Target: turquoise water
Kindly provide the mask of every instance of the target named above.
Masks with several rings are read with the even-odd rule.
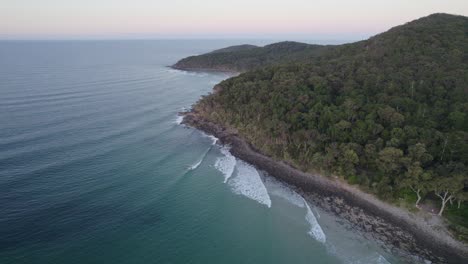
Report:
[[[241,42],[231,41],[181,41],[0,42],[0,263],[380,263],[397,262],[393,257],[385,253],[371,241],[365,239],[340,223],[336,218],[307,203],[291,189],[258,171],[253,167],[231,156],[227,148],[214,144],[215,140],[200,132],[180,125],[177,112],[189,107],[201,96],[210,92],[214,84],[229,76],[221,74],[187,73],[166,68],[180,58]]]

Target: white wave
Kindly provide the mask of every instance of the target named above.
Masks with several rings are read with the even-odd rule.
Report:
[[[292,204],[298,207],[304,208],[304,204],[302,196],[301,196],[290,187],[284,183],[281,182],[277,180],[272,177],[266,177],[265,180],[265,185],[267,189],[269,194],[272,195],[283,198]]]
[[[195,71],[192,75],[200,77],[205,77],[209,75],[206,73],[196,72]]]
[[[305,199],[303,197],[303,201],[305,206],[307,210],[306,217],[305,215],[306,220],[310,225],[310,231],[307,233],[310,235],[320,242],[325,243],[326,241],[326,237],[321,227],[317,221],[317,220]]]
[[[339,256],[337,254],[337,250],[335,246],[336,245],[334,245],[329,242],[325,244],[326,250],[329,255]],[[348,262],[350,261],[346,262],[344,263],[350,263]]]
[[[389,262],[381,255],[380,254],[377,260],[377,263],[380,264],[390,264],[390,262]]]
[[[271,200],[269,196],[266,188],[257,170],[252,166],[242,161],[238,161],[236,168],[237,168],[237,172],[236,176],[231,179],[229,183],[235,193],[241,195],[245,196],[262,204],[270,208],[271,206]]]
[[[185,75],[189,75],[190,73],[190,72],[182,70],[175,69],[171,68],[167,68],[167,72],[172,74]]]
[[[175,124],[180,125],[182,123],[184,116],[180,115],[178,115],[175,121],[174,120]]]
[[[207,137],[211,139],[212,141],[212,145],[215,145],[219,139],[216,137],[212,135],[209,135],[205,133],[200,131],[204,137]]]
[[[203,72],[199,72],[191,71],[180,70],[169,68],[167,70],[168,73],[175,74],[190,76],[193,76],[204,77],[208,76],[208,74]]]
[[[211,150],[212,146],[211,146],[206,150],[208,151],[205,151],[201,157],[196,163],[189,167],[189,171],[192,170],[194,170],[198,168],[201,164],[207,155],[210,150]]]
[[[320,214],[316,207],[313,207],[315,212],[315,214],[318,220],[319,218],[320,220]]]
[[[280,197],[288,201],[292,204],[298,207],[302,208],[306,208],[306,213],[305,220],[310,224],[310,229],[308,233],[317,240],[323,243],[327,242],[326,241],[326,237],[322,229],[317,220],[310,207],[304,198],[296,192],[289,186],[286,184],[276,180],[271,177],[267,177],[265,181],[269,194]]]
[[[220,150],[223,155],[223,156],[217,159],[215,163],[215,168],[222,172],[224,176],[224,182],[226,183],[227,181],[232,175],[234,171],[237,161],[236,163],[236,158],[231,154],[228,147],[224,146]],[[217,138],[213,137],[213,144],[216,142]]]
[[[212,140],[212,145],[215,145],[217,143],[218,139],[217,137],[210,135],[207,136]]]
[[[198,168],[198,166],[202,163],[203,159],[204,158],[201,159],[196,163],[189,167],[189,170],[196,170],[194,169]]]
[[[366,264],[370,263],[375,264],[391,264],[390,262],[386,260],[383,256],[377,253],[375,253],[373,254],[365,257],[358,260],[351,261],[353,260],[349,260],[345,263],[352,264]]]
[[[180,72],[181,71],[171,68],[166,68],[166,72],[169,73],[175,74]]]

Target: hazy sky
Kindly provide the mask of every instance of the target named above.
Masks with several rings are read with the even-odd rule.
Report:
[[[0,39],[33,39],[106,38],[216,38],[282,38],[286,37],[330,39],[361,38],[386,30],[393,26],[437,12],[468,15],[468,0],[308,0],[197,0],[25,0],[0,0]]]

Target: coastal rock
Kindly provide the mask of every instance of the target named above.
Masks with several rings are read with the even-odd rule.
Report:
[[[250,163],[280,180],[297,187],[307,199],[323,209],[338,216],[355,228],[366,234],[370,233],[385,250],[395,252],[409,263],[423,262],[427,260],[433,263],[465,263],[468,258],[468,251],[466,247],[445,234],[433,229],[423,221],[403,210],[387,204],[355,188],[319,175],[314,175],[302,172],[282,162],[278,162],[256,151],[235,133],[218,125],[205,120],[193,111],[185,113],[183,123],[202,130],[217,137],[222,144],[230,145],[232,154],[237,157]]]

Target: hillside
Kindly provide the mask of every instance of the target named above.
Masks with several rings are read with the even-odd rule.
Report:
[[[397,201],[402,198],[417,205],[427,197],[439,200],[439,206],[449,208],[448,213],[463,239],[467,239],[468,217],[467,193],[468,179],[468,17],[440,14],[434,14],[391,29],[365,41],[327,48],[317,47],[317,52],[313,59],[297,60],[293,63],[258,68],[222,82],[217,87],[217,92],[203,98],[194,107],[194,113],[207,120],[237,131],[239,135],[262,152],[276,159],[285,161],[304,171],[318,171],[325,175],[336,175],[387,201]],[[242,59],[224,65],[238,65]]]
[[[216,53],[234,52],[238,52],[250,50],[259,48],[258,46],[246,44],[244,44],[242,45],[231,46],[229,47],[223,48],[210,52],[211,54]]]
[[[192,56],[181,60],[176,63],[172,67],[176,69],[189,70],[213,70],[226,71],[243,72],[266,66],[280,64],[297,61],[304,61],[315,57],[331,46],[313,45],[295,42],[279,42],[262,47],[258,47],[253,45],[241,45],[229,47],[213,51],[209,53],[197,56]]]

